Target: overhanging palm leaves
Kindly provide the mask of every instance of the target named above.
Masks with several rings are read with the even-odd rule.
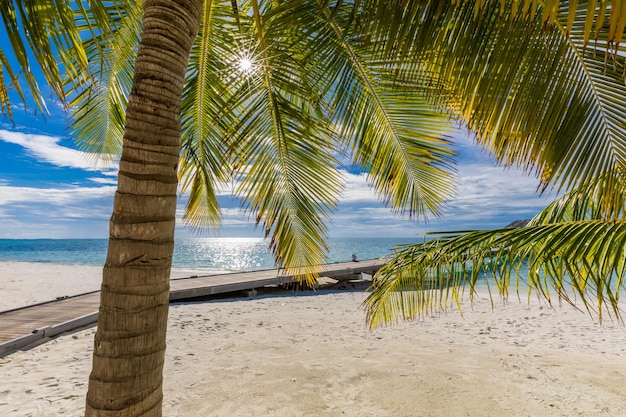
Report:
[[[82,45],[83,36],[106,35],[116,28],[111,23],[114,16],[118,15],[132,5],[128,1],[105,2],[91,2],[87,8],[82,2],[60,0],[48,1],[34,0],[30,1],[3,1],[0,5],[0,12],[11,47],[3,45],[0,51],[0,63],[2,67],[0,74],[0,108],[3,114],[11,115],[11,101],[10,92],[14,91],[23,102],[33,102],[45,115],[47,111],[44,97],[39,88],[38,81],[32,67],[32,58],[39,64],[44,77],[53,91],[61,100],[65,101],[64,76],[79,79],[88,72],[88,57]],[[22,84],[22,78],[31,94],[27,100],[27,91]]]
[[[369,174],[372,182],[392,208],[416,217],[438,212],[440,206],[451,191],[451,149],[443,135],[450,123],[447,114],[435,111],[416,93],[377,81],[386,74],[372,50],[372,42],[344,29],[353,11],[353,5],[329,5],[323,2],[251,2],[210,2],[206,4],[205,21],[191,56],[188,80],[183,101],[183,133],[180,171],[183,188],[190,196],[185,217],[194,226],[216,225],[220,215],[215,193],[231,178],[244,206],[264,230],[280,264],[312,276],[311,266],[323,263],[326,251],[326,226],[342,189],[339,158],[346,152]],[[126,86],[122,81],[128,79],[133,65],[117,65],[125,53],[121,52],[93,68],[96,81],[77,97],[76,133],[97,132],[91,145],[98,149],[113,149],[103,144],[120,138],[103,134],[111,129],[107,124],[120,122],[116,116],[101,117],[125,105]],[[244,71],[239,68],[237,60],[244,55],[251,61],[252,67]],[[103,87],[109,92],[94,102],[89,92]],[[128,12],[118,26],[131,29],[135,26],[126,22],[136,14]],[[132,51],[132,36],[124,35],[124,51]],[[102,45],[111,41],[99,38],[95,44]]]
[[[518,292],[521,284],[528,289],[528,297],[534,290],[551,302],[551,288],[559,298],[572,302],[577,297],[592,312],[602,318],[607,305],[615,316],[620,316],[617,303],[626,272],[626,222],[624,218],[626,203],[624,167],[619,166],[587,182],[559,198],[535,216],[526,227],[446,234],[431,241],[401,250],[377,275],[370,295],[364,304],[367,308],[367,319],[371,326],[394,322],[400,319],[412,319],[437,309],[444,309],[456,303],[459,307],[464,295],[473,296],[477,284],[485,284],[507,298],[512,284]],[[617,189],[623,192],[607,193],[607,189]]]
[[[430,8],[429,2],[422,2],[418,20],[426,13],[433,19],[453,20],[448,32],[429,28],[415,37],[436,39],[433,44],[442,46],[435,49],[410,49],[424,42],[407,43],[399,38],[392,50],[425,58],[414,66],[421,67],[420,77],[436,85],[450,85],[450,95],[434,96],[440,105],[448,105],[476,134],[478,139],[504,164],[517,164],[540,173],[543,184],[576,189],[540,214],[531,226],[517,230],[480,231],[451,236],[404,250],[377,278],[366,304],[370,324],[374,325],[416,316],[458,300],[462,288],[472,289],[482,270],[486,270],[506,297],[512,273],[528,261],[528,278],[532,286],[549,298],[548,287],[556,288],[558,294],[568,299],[565,283],[588,304],[586,294],[595,294],[598,313],[606,300],[618,314],[616,303],[624,271],[624,189],[623,170],[626,147],[626,89],[624,85],[624,47],[616,42],[615,31],[624,26],[612,17],[609,30],[598,25],[594,45],[587,43],[590,25],[588,10],[596,10],[594,2],[571,2],[554,9],[556,19],[550,28],[541,28],[539,17],[529,23],[516,12],[517,1],[491,12],[483,12],[476,23],[472,8]],[[502,32],[506,24],[525,48],[516,48]],[[615,1],[609,8],[613,14],[621,9],[621,3]],[[411,78],[400,72],[399,79],[405,83]],[[548,50],[561,52],[561,58],[548,54]],[[434,280],[437,288],[425,289]],[[602,5],[599,16],[606,11]],[[511,18],[501,19],[501,13]]]
[[[570,302],[579,296],[585,306],[602,319],[606,302],[610,305],[615,316],[619,316],[617,304],[626,266],[626,222],[622,220],[613,222],[593,220],[529,226],[521,228],[471,232],[405,249],[395,254],[393,261],[379,271],[366,302],[368,323],[372,326],[395,322],[400,318],[408,320],[460,303],[464,296],[473,296],[476,285],[483,282],[507,299],[511,283],[519,292],[520,284],[528,285],[528,297],[534,289],[551,302],[551,289],[555,290],[557,296]]]
[[[69,74],[65,79],[66,94],[71,100],[69,104],[72,110],[72,133],[78,143],[84,150],[111,158],[116,158],[121,152],[126,106],[132,83],[133,68],[141,31],[140,23],[144,4],[140,1],[130,3],[122,9],[114,8],[107,11],[106,19],[112,29],[88,37],[84,40],[83,45],[89,64],[89,70],[76,74]],[[90,31],[97,22],[81,18],[83,13],[75,12],[79,32]]]
[[[624,49],[620,42],[624,26],[622,2],[538,2],[546,7],[535,8],[534,2],[487,2],[479,1],[439,2],[321,2],[207,2],[203,29],[190,64],[190,78],[185,99],[182,184],[192,197],[185,216],[197,226],[220,217],[214,193],[225,178],[236,178],[245,204],[271,237],[278,257],[287,265],[297,266],[320,259],[324,246],[325,224],[340,191],[335,160],[338,152],[347,148],[357,164],[367,171],[374,186],[394,209],[418,216],[437,211],[449,190],[451,150],[438,133],[443,125],[435,112],[426,107],[416,93],[425,92],[440,109],[451,112],[476,132],[478,139],[506,164],[517,164],[539,171],[545,184],[559,184],[568,187],[624,163],[624,136],[623,67]],[[121,125],[137,36],[140,3],[120,4],[78,10],[79,30],[92,32],[86,47],[93,64],[91,76],[69,78],[81,81],[66,88],[76,96],[77,121],[74,127],[92,149],[109,152],[119,147],[119,137],[112,125]],[[250,50],[260,56],[254,76],[242,80],[227,73],[228,64],[247,40],[254,41]],[[115,29],[120,38],[92,30],[100,24]],[[610,193],[619,192],[619,180],[604,188]],[[85,61],[67,54],[69,66]],[[313,255],[296,259],[292,255],[308,251]],[[93,58],[109,52],[108,59]],[[298,248],[291,255],[287,247]],[[94,93],[102,100],[93,102]]]
[[[448,108],[474,132],[478,141],[488,149],[505,165],[519,165],[540,175],[544,186],[553,185],[570,188],[624,162],[626,145],[623,124],[626,117],[624,78],[624,58],[626,54],[623,44],[608,43],[606,31],[598,31],[598,42],[586,44],[587,22],[587,2],[578,2],[576,9],[570,9],[571,2],[563,2],[557,11],[554,25],[545,29],[542,23],[543,9],[533,10],[531,14],[514,13],[520,2],[498,2],[498,7],[486,7],[476,19],[475,6],[485,2],[462,2],[457,8],[446,2],[415,1],[406,6],[401,3],[389,10],[390,28],[403,36],[391,36],[381,24],[377,36],[388,41],[381,43],[381,48],[389,59],[402,59],[404,64],[397,69],[397,82],[406,85],[417,85],[425,87],[429,96],[437,105]],[[567,31],[568,16],[573,16],[571,30]]]

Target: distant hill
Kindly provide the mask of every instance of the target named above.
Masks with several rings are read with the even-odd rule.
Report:
[[[530,221],[530,219],[525,219],[521,220],[516,220],[507,225],[505,228],[514,228],[525,227]]]

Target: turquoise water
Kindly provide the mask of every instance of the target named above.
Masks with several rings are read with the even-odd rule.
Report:
[[[173,267],[177,269],[210,273],[220,271],[249,271],[275,268],[274,259],[268,250],[265,240],[257,238],[201,238],[195,239],[177,240],[173,258]],[[105,261],[107,249],[107,239],[0,239],[0,261],[12,261],[35,262],[75,265],[89,265],[102,266]],[[328,242],[331,247],[326,261],[329,263],[349,261],[352,254],[356,254],[358,259],[376,259],[392,253],[395,247],[399,245],[422,242],[418,239],[397,238],[331,238]],[[520,292],[524,293],[529,290],[525,282],[527,270],[525,266],[521,270]],[[478,286],[485,286],[484,276],[478,280]],[[513,276],[510,290],[514,291],[515,285]],[[489,279],[489,285],[494,285],[493,280]]]
[[[261,238],[207,238],[205,239],[189,239],[176,241],[173,262],[173,268],[203,271],[247,271],[275,268],[274,259],[267,247],[267,243]],[[60,264],[103,265],[106,259],[107,239],[0,239],[0,261],[46,262]],[[330,249],[327,259],[328,263],[349,261],[352,254],[356,254],[358,259],[375,259],[390,254],[398,244],[417,243],[420,239],[360,238],[338,238],[329,240]]]

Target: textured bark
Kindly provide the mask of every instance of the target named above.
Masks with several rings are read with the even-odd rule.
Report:
[[[127,108],[125,134],[111,222],[107,260],[104,268],[98,328],[95,336],[93,362],[86,402],[86,416],[162,416],[162,373],[165,354],[167,320],[169,301],[169,280],[173,250],[177,193],[177,167],[180,149],[180,111],[183,87],[191,46],[197,34],[203,0],[147,0],[144,7],[143,34],[136,61],[133,87]]]

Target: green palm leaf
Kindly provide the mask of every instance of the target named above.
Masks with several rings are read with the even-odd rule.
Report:
[[[623,166],[619,166],[581,185],[557,199],[533,218],[531,224],[536,225],[571,221],[592,220],[620,220],[624,219],[626,203],[626,179]],[[618,190],[612,192],[606,190]]]
[[[65,87],[67,94],[73,99],[70,103],[72,110],[72,133],[81,147],[86,151],[112,159],[117,157],[121,152],[126,106],[132,83],[134,61],[141,32],[140,20],[143,9],[143,2],[135,2],[122,9],[112,5],[83,12],[107,20],[111,26],[111,30],[100,33],[96,36],[87,37],[83,43],[89,62],[89,71],[79,74],[68,74]],[[99,20],[87,19],[76,19],[79,23],[78,29],[83,32],[91,31]]]
[[[619,316],[617,302],[625,273],[626,221],[587,220],[530,226],[520,228],[470,232],[441,239],[404,249],[396,254],[391,262],[379,271],[372,286],[372,291],[363,305],[367,308],[367,319],[371,326],[415,318],[438,309],[444,309],[455,304],[459,306],[464,295],[473,296],[476,286],[482,279],[489,289],[493,286],[506,299],[512,284],[519,293],[521,283],[528,285],[528,297],[534,290],[549,301],[553,300],[549,290],[553,289],[558,297],[572,303],[577,296],[587,308],[602,319],[606,302],[615,316]],[[522,266],[527,268],[525,275],[521,275]]]
[[[315,42],[317,54],[312,54],[311,75],[325,82],[324,94],[329,101],[330,116],[337,127],[341,139],[354,158],[354,162],[366,171],[374,187],[380,194],[384,202],[398,212],[408,212],[409,216],[423,217],[431,213],[439,215],[442,204],[451,195],[452,150],[448,139],[444,134],[451,132],[449,116],[444,112],[436,111],[427,104],[417,88],[402,88],[389,81],[388,65],[381,62],[376,43],[364,37],[360,31],[351,30],[350,25],[354,10],[350,8],[331,8],[320,1],[320,9],[317,13],[324,17],[324,23]]]
[[[229,179],[233,169],[233,161],[231,143],[238,121],[234,113],[234,105],[229,102],[230,98],[244,80],[239,75],[236,59],[239,35],[238,18],[230,3],[218,2],[206,2],[203,17],[204,22],[190,56],[189,70],[182,103],[182,132],[180,173],[181,181],[181,193],[189,192],[184,219],[190,225],[197,228],[218,228],[221,218],[221,212],[217,198],[217,190]]]
[[[549,28],[542,26],[543,9],[539,8],[526,15],[515,13],[515,2],[501,2],[499,7],[486,8],[476,17],[477,2],[464,2],[456,8],[447,3],[419,2],[400,2],[389,8],[387,25],[377,24],[374,36],[386,42],[378,42],[388,61],[403,60],[396,73],[396,83],[424,86],[433,102],[445,109],[449,109],[475,133],[478,140],[505,165],[518,165],[538,173],[544,184],[570,188],[624,162],[626,106],[626,87],[624,83],[624,45],[610,44],[605,30],[597,33],[598,41],[592,45],[586,42],[587,4],[580,1],[574,15],[565,1],[555,15],[555,23]],[[378,6],[374,5],[363,14],[375,22]],[[568,16],[574,16],[568,32]],[[608,55],[607,46],[618,53]]]
[[[185,217],[193,226],[216,225],[220,216],[215,194],[218,186],[233,177],[244,205],[264,229],[280,263],[293,267],[324,261],[326,225],[341,190],[337,156],[345,152],[369,175],[370,182],[393,209],[417,217],[436,214],[451,191],[452,152],[444,133],[449,125],[448,112],[463,120],[504,164],[518,164],[541,171],[544,181],[574,186],[622,163],[624,104],[616,100],[625,89],[619,78],[623,59],[613,54],[614,66],[606,66],[602,46],[614,38],[600,30],[595,36],[598,48],[590,46],[587,4],[562,9],[553,15],[501,2],[497,9],[482,9],[478,3],[464,2],[454,7],[442,2],[291,2],[210,2],[205,12],[203,30],[193,51],[183,106],[183,150],[180,169],[183,190],[190,194]],[[94,54],[115,43],[127,41],[118,55],[98,66],[108,71],[92,88],[109,90],[98,106],[76,106],[85,113],[82,137],[102,126],[94,149],[106,149],[102,143],[120,143],[107,123],[121,125],[128,69],[120,65],[132,51],[138,29],[132,22],[136,12],[120,12],[115,28],[129,28],[124,39],[99,37],[87,50]],[[255,57],[254,70],[244,76],[234,75],[233,64],[242,51]],[[614,193],[620,181],[606,181],[602,189]],[[88,102],[90,90],[84,89],[75,103]],[[551,30],[542,27],[543,18],[555,23]],[[439,111],[423,102],[425,92]],[[107,115],[99,122],[96,109]],[[520,41],[529,47],[516,48]]]
[[[32,99],[40,111],[47,113],[46,104],[31,66],[30,58],[34,57],[51,89],[64,102],[66,97],[63,75],[73,79],[80,79],[88,70],[88,58],[82,43],[83,38],[109,33],[115,29],[111,24],[111,16],[117,14],[130,7],[130,3],[125,1],[111,3],[93,2],[87,9],[83,3],[63,0],[48,1],[32,0],[27,2],[17,1],[4,1],[0,6],[0,11],[10,44],[10,48],[3,47],[0,53],[0,60],[3,70],[8,76],[8,80],[2,79],[2,88],[0,88],[0,105],[4,114],[11,115],[9,91],[13,90],[23,102],[28,102],[22,83],[22,78],[32,95]],[[14,69],[15,64],[19,67],[20,71]]]
[[[366,303],[369,322],[373,325],[414,317],[436,308],[444,308],[456,302],[466,287],[471,294],[478,279],[488,279],[506,298],[513,273],[519,283],[521,266],[527,264],[529,285],[550,299],[549,288],[555,288],[559,296],[571,300],[570,293],[578,294],[587,307],[590,294],[596,297],[596,310],[601,314],[604,301],[612,305],[614,314],[618,314],[616,303],[623,276],[624,222],[624,190],[623,173],[626,132],[626,109],[624,79],[624,49],[598,21],[594,44],[588,43],[591,22],[587,10],[596,10],[594,5],[581,2],[553,7],[555,19],[550,27],[541,27],[546,9],[530,10],[525,14],[516,14],[515,4],[502,2],[499,9],[486,9],[477,15],[478,3],[462,2],[455,8],[424,2],[413,2],[410,7],[399,6],[396,31],[407,35],[393,37],[381,47],[389,57],[414,56],[416,61],[400,67],[396,78],[400,84],[421,83],[436,104],[450,109],[477,134],[477,138],[504,164],[515,164],[538,171],[545,186],[552,184],[572,190],[537,216],[528,228],[512,230],[479,231],[458,235],[450,235],[401,252],[380,274]],[[412,32],[402,29],[422,21],[422,30]],[[443,22],[452,22],[447,30],[440,30]]]
[[[341,182],[337,171],[333,136],[318,103],[310,100],[317,88],[308,81],[298,58],[304,53],[302,47],[306,34],[286,31],[281,18],[299,13],[302,7],[301,2],[292,2],[277,8],[261,7],[253,1],[249,6],[252,23],[245,22],[246,5],[240,2],[239,9],[242,14],[241,22],[244,31],[251,31],[256,36],[256,54],[253,58],[254,71],[237,92],[235,113],[239,115],[241,122],[233,145],[239,167],[236,177],[239,181],[237,193],[242,196],[245,207],[262,226],[279,263],[287,268],[312,280],[326,253],[326,224],[340,192]]]
[[[514,281],[518,292],[522,281],[529,286],[530,291],[535,290],[550,300],[550,289],[555,289],[558,296],[570,301],[578,295],[584,305],[591,308],[595,301],[596,312],[602,319],[603,305],[608,302],[615,315],[619,315],[617,303],[624,276],[624,248],[626,244],[625,193],[607,194],[606,189],[615,187],[608,183],[624,181],[623,167],[616,167],[560,197],[540,212],[524,228],[444,233],[431,241],[402,249],[377,275],[372,294],[364,304],[368,310],[368,319],[373,326],[393,322],[399,318],[412,319],[433,310],[446,308],[452,304],[460,305],[460,300],[464,294],[472,295],[479,280],[492,285],[506,298]],[[617,189],[624,190],[624,185],[620,184]]]

